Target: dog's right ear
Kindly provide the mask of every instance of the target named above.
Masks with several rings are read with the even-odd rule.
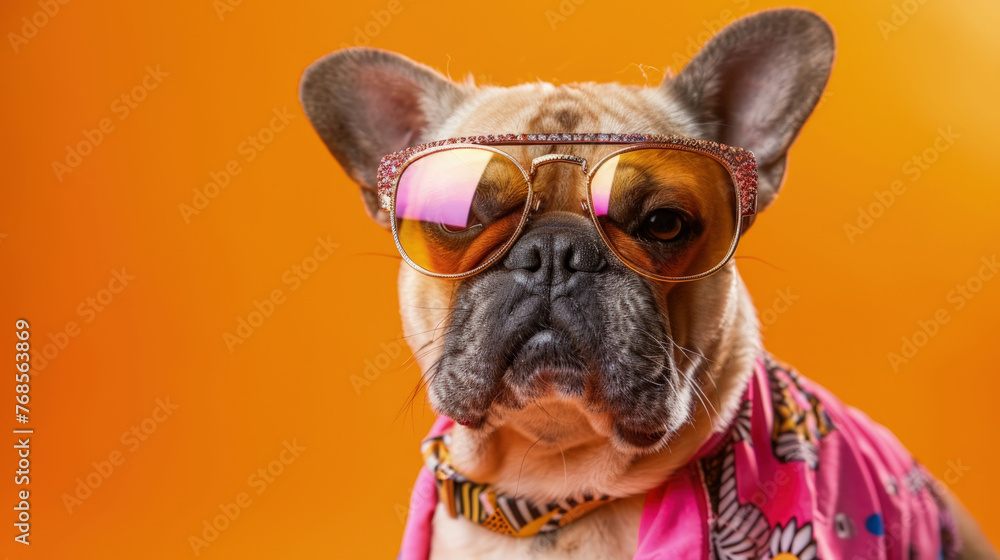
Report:
[[[674,80],[665,80],[662,86],[694,111],[697,119],[708,126],[707,138],[754,151],[759,168],[758,211],[763,210],[775,200],[784,177],[788,150],[820,98],[831,72],[835,51],[835,39],[830,25],[818,15],[807,10],[786,8],[762,11],[737,20],[723,29],[705,45]]]
[[[378,211],[378,199],[375,188],[377,166],[384,155],[417,143],[428,128],[438,124],[448,117],[470,92],[469,88],[454,83],[432,69],[395,53],[369,48],[352,48],[335,52],[316,61],[306,69],[300,84],[300,99],[308,118],[329,150],[352,179],[358,183],[366,210],[372,218],[385,227],[389,224],[388,214]]]

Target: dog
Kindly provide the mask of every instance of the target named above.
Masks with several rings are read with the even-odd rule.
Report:
[[[884,430],[763,353],[758,318],[732,258],[711,274],[689,281],[663,281],[637,271],[588,217],[586,188],[575,164],[593,167],[605,145],[543,145],[511,148],[532,162],[534,206],[505,251],[471,275],[428,274],[409,256],[398,271],[403,328],[425,378],[430,403],[441,419],[422,448],[431,470],[420,474],[401,558],[821,558],[852,557],[879,558],[998,557],[966,510],[918,465],[897,465],[864,493],[859,487],[828,488],[876,453],[856,440],[875,438],[890,455],[903,450]],[[304,73],[300,93],[304,110],[325,145],[359,187],[365,209],[376,222],[400,235],[401,224],[381,209],[394,207],[377,169],[383,156],[424,142],[499,133],[550,134],[633,133],[710,141],[683,145],[755,157],[756,179],[742,177],[760,212],[773,203],[783,182],[789,147],[820,98],[833,66],[835,43],[831,27],[817,14],[796,8],[759,12],[734,22],[714,36],[683,70],[654,87],[590,83],[556,86],[541,82],[503,88],[455,82],[399,55],[371,48],[342,49],[315,62]],[[777,503],[812,503],[810,517],[774,518]],[[894,521],[890,512],[900,495],[918,505]],[[740,232],[751,226],[757,212],[741,215]],[[853,464],[841,450],[864,449]],[[776,490],[756,497],[753,484]],[[842,464],[822,469],[831,456]]]

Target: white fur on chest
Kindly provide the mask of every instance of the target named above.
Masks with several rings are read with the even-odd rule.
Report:
[[[481,527],[463,518],[451,518],[442,504],[438,504],[433,521],[433,534],[431,540],[431,560],[499,559],[564,559],[585,558],[597,560],[624,560],[633,558],[637,546],[639,524],[645,496],[636,496],[615,501],[601,507],[555,532],[534,537],[520,538],[502,535]]]

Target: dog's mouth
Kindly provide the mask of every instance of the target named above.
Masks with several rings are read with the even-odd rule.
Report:
[[[525,341],[511,362],[503,381],[515,390],[520,400],[538,399],[551,394],[567,397],[579,397],[593,391],[594,381],[589,373],[583,352],[577,347],[566,333],[550,328],[543,328],[532,335]]]
[[[599,373],[595,373],[594,364],[587,364],[588,351],[577,347],[566,333],[550,329],[542,329],[530,337],[524,344],[510,367],[506,381],[517,391],[521,401],[534,402],[548,397],[581,398],[586,406],[598,409],[601,402],[601,381]],[[655,445],[667,434],[666,429],[632,427],[617,421],[614,425],[615,435],[624,442],[635,447],[645,448]]]

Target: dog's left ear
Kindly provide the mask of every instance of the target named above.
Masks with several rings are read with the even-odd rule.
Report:
[[[709,137],[717,141],[751,150],[756,155],[759,169],[758,210],[762,210],[773,202],[781,185],[786,167],[787,151],[820,98],[831,72],[835,49],[834,35],[826,21],[813,12],[797,9],[778,9],[760,12],[741,19],[726,27],[705,45],[676,78],[665,80],[660,87],[694,112],[699,121],[709,125]]]
[[[360,187],[361,196],[368,214],[383,227],[389,228],[388,214],[379,211],[376,189],[376,173],[380,159],[385,155],[416,143],[430,129],[444,121],[473,92],[471,87],[454,83],[432,69],[398,54],[374,48],[350,48],[334,52],[316,61],[305,70],[300,87],[300,98],[307,116],[327,147],[348,174]]]

